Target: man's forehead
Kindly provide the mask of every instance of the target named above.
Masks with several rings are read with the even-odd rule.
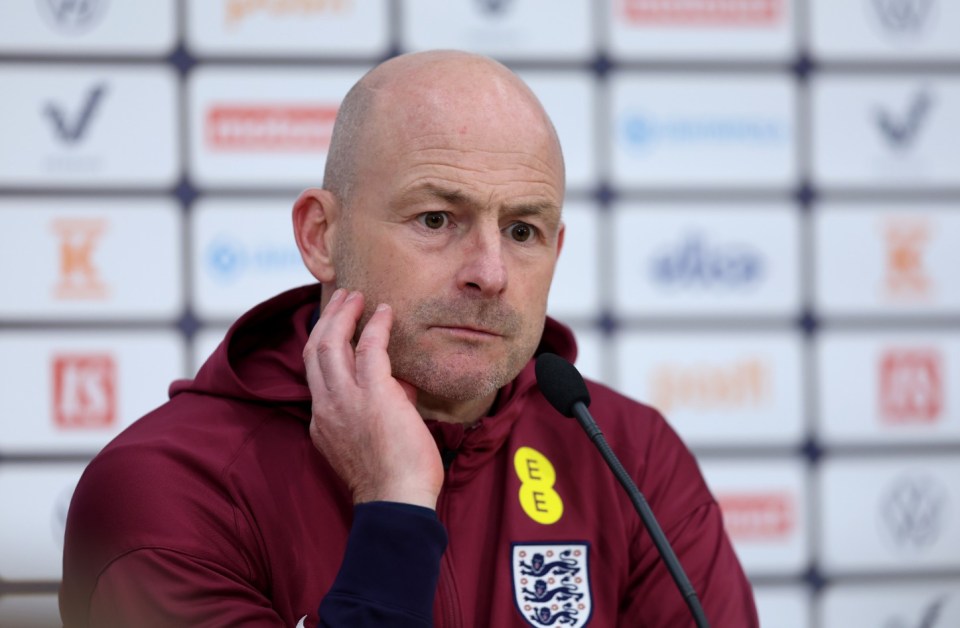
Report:
[[[417,133],[439,128],[445,129],[486,122],[501,125],[512,123],[516,126],[553,128],[539,101],[527,85],[512,71],[492,59],[470,54],[449,51],[406,55],[390,59],[361,80],[370,91],[374,102],[374,117],[395,122],[394,130],[407,130]]]
[[[381,181],[403,171],[415,162],[466,163],[457,156],[470,154],[469,161],[482,172],[516,168],[519,179],[532,176],[560,189],[561,203],[565,177],[562,152],[553,126],[539,101],[522,80],[502,65],[484,57],[459,53],[424,53],[395,58],[381,65],[361,81],[369,96],[369,107],[355,137],[357,157],[352,164],[361,179]]]

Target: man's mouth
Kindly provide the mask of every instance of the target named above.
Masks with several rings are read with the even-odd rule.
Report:
[[[433,328],[448,333],[460,336],[478,338],[476,339],[501,337],[503,334],[495,330],[478,326],[462,324],[439,324],[431,326]]]

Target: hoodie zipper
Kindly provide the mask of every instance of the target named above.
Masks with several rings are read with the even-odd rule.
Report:
[[[450,543],[442,556],[437,594],[439,599],[441,626],[445,628],[462,628],[462,610],[460,606],[457,584],[454,575]],[[446,486],[453,471],[454,454],[448,461],[444,459],[446,470],[443,487],[438,497],[437,510],[441,523],[448,527],[447,496]]]

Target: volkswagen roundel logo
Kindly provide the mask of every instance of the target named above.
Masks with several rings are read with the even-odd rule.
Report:
[[[513,1],[514,0],[475,0],[475,5],[482,11],[491,15],[504,13],[509,8]]]
[[[81,34],[90,30],[99,24],[107,9],[108,0],[36,0],[39,12],[50,25],[61,32],[69,34]]]
[[[919,38],[924,33],[930,23],[934,22],[932,15],[937,7],[936,0],[867,0],[868,10],[872,15],[873,20],[888,37],[899,40]]]
[[[899,550],[913,552],[925,550],[936,543],[944,527],[949,501],[948,493],[945,487],[933,477],[918,474],[903,476],[894,481],[881,496],[879,507],[880,528],[885,538]]]

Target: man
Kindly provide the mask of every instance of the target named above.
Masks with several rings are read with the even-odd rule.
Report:
[[[193,381],[174,384],[170,402],[131,426],[92,461],[76,491],[68,520],[61,608],[67,627],[88,625],[463,626],[689,626],[690,615],[628,500],[574,422],[562,419],[535,389],[531,358],[542,349],[575,358],[571,333],[545,316],[547,293],[562,242],[563,160],[555,132],[537,99],[514,74],[490,59],[452,51],[398,56],[369,72],[344,99],[333,136],[323,189],[306,190],[294,205],[294,228],[301,254],[320,285],[286,292],[243,315]],[[723,529],[720,514],[690,454],[658,414],[599,385],[590,384],[597,419],[658,515],[715,626],[756,626],[752,594]]]

